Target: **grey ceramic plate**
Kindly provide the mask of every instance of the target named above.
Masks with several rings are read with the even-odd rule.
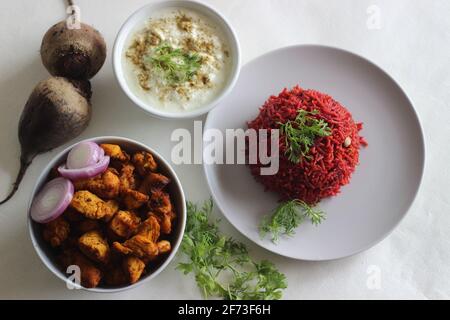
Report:
[[[305,260],[327,260],[345,257],[369,248],[384,238],[398,225],[409,209],[418,191],[424,170],[425,154],[424,138],[419,120],[411,102],[401,88],[388,74],[364,58],[342,50],[328,47],[310,45],[288,47],[271,52],[256,59],[244,67],[235,89],[218,107],[209,113],[204,130],[215,128],[223,131],[228,128],[246,128],[246,122],[256,117],[258,109],[271,94],[276,94],[284,88],[298,84],[305,88],[315,89],[329,94],[349,109],[356,122],[364,122],[363,134],[370,146],[361,150],[360,163],[349,185],[343,187],[340,195],[321,201],[320,206],[327,214],[327,220],[317,227],[307,223],[299,227],[293,237],[282,238],[275,246],[269,239],[261,239],[257,227],[263,215],[271,211],[277,204],[277,197],[273,194],[264,192],[263,187],[256,182],[245,165],[204,165],[205,172],[214,200],[227,219],[243,234],[262,247],[284,256]]]

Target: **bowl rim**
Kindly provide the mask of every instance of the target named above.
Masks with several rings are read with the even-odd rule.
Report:
[[[44,265],[58,278],[67,283],[67,277],[64,276],[62,271],[57,268],[54,264],[49,261],[47,256],[37,241],[36,235],[33,229],[33,222],[30,216],[30,211],[31,205],[40,186],[46,178],[52,167],[57,163],[77,144],[81,142],[88,141],[99,142],[104,143],[110,140],[115,141],[119,141],[135,145],[151,153],[155,156],[159,162],[163,163],[170,173],[172,180],[175,184],[180,194],[182,204],[181,213],[181,218],[178,223],[182,223],[179,227],[181,231],[177,239],[173,245],[170,253],[162,263],[149,275],[133,284],[121,287],[113,288],[88,288],[71,284],[78,289],[82,289],[87,291],[101,293],[115,293],[135,288],[154,278],[164,270],[174,258],[181,244],[185,230],[187,215],[186,201],[184,191],[180,181],[176,173],[168,161],[152,148],[143,143],[129,138],[117,136],[96,136],[98,137],[87,138],[72,144],[60,152],[52,158],[41,172],[37,178],[31,193],[27,208],[27,225],[29,236],[35,251]]]
[[[115,77],[118,82],[121,89],[132,102],[144,111],[155,117],[163,119],[187,119],[197,117],[207,113],[222,102],[225,97],[233,90],[238,80],[241,68],[241,53],[240,44],[235,30],[227,18],[211,5],[195,0],[162,0],[142,6],[138,9],[127,18],[120,28],[115,39],[112,54],[112,64]],[[135,25],[139,22],[137,18],[142,11],[157,7],[159,11],[164,8],[177,7],[187,7],[194,10],[191,6],[205,9],[214,15],[213,19],[221,21],[227,30],[230,37],[230,45],[235,48],[236,52],[230,70],[228,83],[212,101],[204,105],[185,112],[173,112],[165,111],[145,102],[132,93],[123,75],[122,66],[122,46],[118,46],[120,41],[129,34],[125,29],[130,25]]]

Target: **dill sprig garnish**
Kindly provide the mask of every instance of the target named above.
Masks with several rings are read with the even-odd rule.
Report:
[[[194,273],[197,284],[202,291],[205,298],[210,297],[219,297],[229,300],[257,300],[280,299],[283,291],[287,286],[285,275],[279,272],[271,262],[265,260],[257,262],[251,259],[245,245],[221,234],[218,227],[218,220],[212,222],[210,217],[214,204],[210,200],[205,202],[202,208],[198,208],[195,204],[187,202],[187,220],[184,237],[181,246],[181,251],[188,261],[180,263],[177,268],[187,274]]]
[[[309,219],[314,225],[320,224],[325,218],[325,214],[323,211],[315,209],[307,204],[303,201],[295,199],[296,200],[287,201],[282,203],[273,211],[272,215],[264,217],[259,227],[261,237],[265,237],[267,234],[271,234],[272,241],[277,242],[280,236],[283,235],[291,236],[296,232],[294,231],[305,219]]]
[[[317,119],[313,116],[319,114],[318,109],[310,112],[300,108],[294,121],[289,120],[285,123],[278,123],[280,126],[280,133],[285,136],[286,149],[285,153],[290,161],[297,164],[304,158],[309,159],[309,155],[310,149],[313,145],[316,137],[325,137],[331,135],[331,129],[326,121],[322,119]]]
[[[166,43],[163,43],[158,46],[148,58],[153,68],[160,72],[167,83],[173,85],[180,84],[191,80],[200,68],[202,59],[198,54],[184,51],[178,48],[174,48],[170,45]]]

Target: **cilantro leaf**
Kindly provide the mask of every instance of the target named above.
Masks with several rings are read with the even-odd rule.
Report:
[[[313,224],[316,225],[320,224],[325,218],[325,214],[323,211],[315,209],[304,202],[296,199],[296,200],[287,201],[282,203],[273,211],[272,215],[263,218],[259,227],[261,237],[265,237],[267,234],[271,234],[272,240],[273,242],[277,242],[282,234],[283,235],[292,236],[294,233],[296,228],[306,219],[310,219]]]
[[[187,202],[187,220],[184,238],[180,248],[187,261],[179,264],[177,268],[185,274],[194,273],[195,279],[205,298],[212,297],[219,297],[230,300],[242,300],[255,299],[259,300],[278,299],[282,298],[282,290],[286,288],[287,284],[285,275],[279,272],[271,262],[267,261],[256,262],[251,259],[246,246],[230,237],[221,234],[218,227],[218,221],[209,221],[213,208],[213,202],[210,200],[205,202],[201,208],[191,202]]]
[[[320,112],[316,110],[310,112],[302,109],[297,111],[297,115],[294,121],[289,120],[284,123],[279,123],[281,134],[285,136],[285,141],[286,149],[285,153],[290,161],[294,163],[299,163],[303,158],[310,159],[309,155],[310,149],[314,144],[316,137],[325,137],[331,135],[331,128],[329,127],[327,122],[322,119],[317,119],[312,117]]]
[[[166,43],[162,43],[161,45],[154,49],[153,54],[146,60],[150,62],[151,66],[161,73],[164,79],[170,84],[174,85],[190,81],[197,73],[200,68],[202,59],[197,53],[184,52],[183,50],[174,48]]]

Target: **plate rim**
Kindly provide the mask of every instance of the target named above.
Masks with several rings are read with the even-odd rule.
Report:
[[[408,214],[415,203],[420,190],[422,188],[427,160],[427,154],[425,137],[422,122],[415,106],[411,98],[401,84],[391,75],[372,60],[361,55],[348,50],[332,46],[317,44],[295,44],[278,48],[264,53],[256,57],[245,63],[242,67],[240,77],[241,77],[245,68],[259,60],[282,51],[304,48],[312,48],[332,50],[350,55],[360,59],[374,67],[395,84],[405,97],[410,105],[413,112],[414,118],[419,128],[420,142],[420,146],[423,151],[420,155],[421,159],[420,178],[413,196],[407,208],[399,220],[394,224],[384,233],[375,240],[352,253],[329,258],[301,258],[292,256],[278,252],[272,248],[264,245],[260,242],[255,241],[237,227],[228,217],[217,199],[216,193],[212,187],[211,178],[207,171],[207,167],[212,166],[205,162],[205,155],[202,150],[202,162],[203,170],[212,199],[222,215],[238,232],[250,241],[260,247],[276,255],[299,261],[309,261],[313,262],[326,261],[333,261],[348,258],[364,252],[377,245],[384,240],[398,227]],[[202,139],[202,146],[205,142],[205,132],[212,117],[212,113],[219,108],[215,108],[208,113],[205,121]],[[238,84],[239,78],[236,84]]]

